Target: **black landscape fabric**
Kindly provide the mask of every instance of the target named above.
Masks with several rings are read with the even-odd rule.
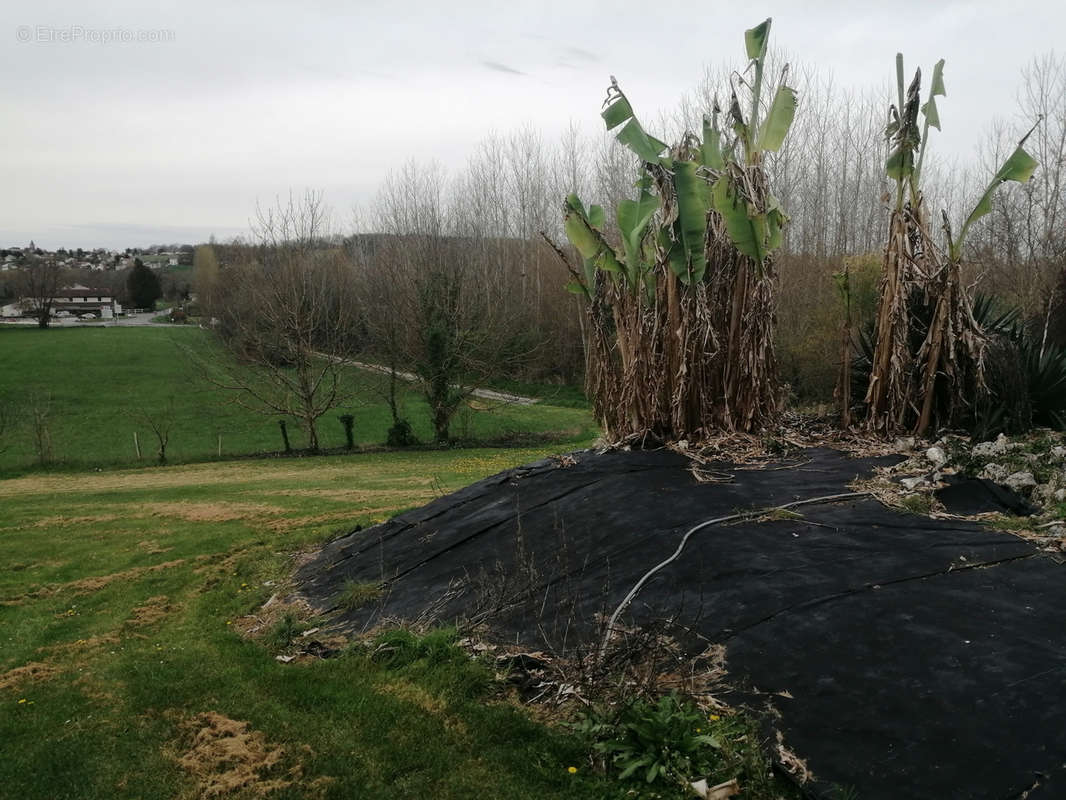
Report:
[[[628,625],[671,619],[692,634],[686,643],[697,653],[709,642],[726,646],[729,679],[745,702],[765,716],[816,777],[808,787],[814,796],[832,797],[831,787],[854,787],[861,799],[1019,798],[1027,789],[1034,800],[1066,797],[1066,569],[1022,539],[963,521],[938,520],[895,512],[868,497],[799,506],[800,518],[752,520],[711,525],[692,535],[680,557],[649,579],[621,620]],[[724,482],[700,483],[683,456],[666,450],[574,454],[503,472],[369,530],[353,532],[328,544],[298,575],[303,593],[319,610],[333,610],[348,581],[386,583],[386,594],[374,607],[340,613],[341,623],[354,632],[388,620],[484,620],[499,640],[558,650],[596,642],[602,621],[647,571],[674,552],[686,531],[704,520],[848,491],[847,484],[877,463],[817,448],[760,469],[715,465]]]

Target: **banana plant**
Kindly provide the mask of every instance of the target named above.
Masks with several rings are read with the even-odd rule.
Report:
[[[713,210],[722,217],[728,235],[737,250],[754,261],[760,272],[772,252],[781,245],[787,218],[777,199],[755,188],[748,172],[761,166],[762,153],[779,151],[792,124],[797,104],[796,92],[785,84],[787,65],[782,73],[766,117],[760,122],[765,63],[771,19],[745,32],[746,50],[754,77],[750,83],[752,102],[746,118],[734,89],[729,113],[735,138],[726,144],[719,126],[717,105],[703,122],[702,139],[691,133],[675,149],[646,131],[613,75],[601,115],[608,130],[642,161],[642,175],[637,184],[639,197],[619,203],[616,220],[621,239],[621,252],[610,246],[604,233],[602,209],[593,205],[586,211],[579,198],[571,194],[565,202],[565,231],[584,259],[584,280],[572,280],[569,289],[590,297],[597,268],[623,280],[633,293],[654,288],[649,282],[659,248],[672,272],[686,285],[705,278],[709,212]],[[738,144],[743,153],[742,160],[737,157]],[[658,184],[658,196],[650,190]]]
[[[896,201],[890,217],[878,308],[876,340],[866,398],[868,427],[890,436],[906,425],[918,436],[933,428],[958,425],[968,411],[969,401],[987,391],[983,377],[985,335],[973,314],[972,300],[962,281],[960,263],[964,240],[973,223],[991,210],[991,199],[997,187],[1008,180],[1026,182],[1038,164],[1023,148],[1028,133],[998,171],[965,222],[957,238],[953,238],[946,212],[942,212],[947,243],[946,252],[937,247],[928,229],[921,186],[922,171],[932,128],[942,129],[936,98],[946,96],[943,59],[934,65],[927,100],[921,103],[921,70],[916,70],[910,85],[905,87],[903,55],[896,54],[897,103],[890,108],[890,120],[885,132],[891,148],[885,164],[886,175],[897,183]]]
[[[929,128],[934,127],[939,131],[941,127],[936,98],[940,96],[946,96],[943,74],[945,61],[941,59],[934,67],[927,103],[920,105],[921,69],[917,70],[908,88],[904,88],[904,61],[902,53],[896,53],[897,105],[890,107],[890,121],[884,132],[893,145],[885,165],[886,175],[897,182],[896,209],[902,209],[905,189],[909,188],[909,198],[913,206],[917,206],[919,198],[920,177],[929,140]],[[923,119],[922,128],[920,133],[918,118],[920,112]]]
[[[769,19],[744,34],[748,68],[732,79],[730,107],[725,112],[715,103],[697,132],[689,132],[672,146],[648,132],[613,75],[601,112],[604,125],[641,162],[633,196],[619,203],[609,229],[604,209],[570,194],[564,201],[564,231],[582,259],[577,267],[557,247],[573,278],[567,288],[585,297],[586,390],[606,436],[620,442],[624,438],[697,441],[718,430],[758,431],[777,416],[781,396],[773,344],[774,285],[770,268],[772,252],[780,246],[787,216],[768,188],[762,158],[784,144],[796,110],[796,92],[787,85],[787,66],[770,91],[765,89],[766,54],[771,24]],[[741,86],[750,91],[750,107],[742,108],[737,92]]]
[[[992,208],[991,201],[995,190],[1002,184],[1008,181],[1027,183],[1039,164],[1024,148],[1024,144],[1035,129],[1035,125],[1019,142],[1013,153],[1009,156],[996,173],[975,207],[965,221],[957,238],[953,238],[945,216],[945,230],[948,238],[949,250],[949,259],[957,263],[961,258],[961,254],[966,235],[973,223],[990,212]]]

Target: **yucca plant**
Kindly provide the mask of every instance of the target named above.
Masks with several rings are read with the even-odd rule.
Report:
[[[569,195],[564,204],[566,234],[583,259],[568,288],[586,298],[588,319],[587,390],[606,433],[612,439],[652,437],[661,441],[700,440],[717,431],[755,431],[770,422],[778,411],[780,395],[772,337],[774,310],[773,252],[780,246],[787,218],[769,188],[763,165],[764,154],[780,149],[792,122],[797,103],[795,91],[786,85],[787,65],[782,71],[763,116],[764,73],[771,19],[745,32],[748,77],[735,76],[724,128],[717,102],[703,123],[701,134],[687,133],[672,147],[646,132],[613,76],[601,114],[608,129],[641,160],[635,197],[619,202],[616,215],[617,237],[607,236],[604,209]],[[747,109],[743,109],[737,91],[743,87],[750,95]]]
[[[1006,180],[1027,181],[1037,163],[1019,146],[997,173],[954,239],[945,212],[943,216],[946,247],[942,248],[930,231],[921,185],[922,168],[928,147],[930,128],[941,129],[936,98],[946,95],[943,77],[944,60],[934,66],[928,99],[921,105],[921,70],[905,90],[903,56],[896,54],[897,104],[891,107],[886,135],[892,143],[885,174],[896,183],[885,250],[870,376],[865,397],[868,428],[889,436],[907,429],[920,436],[931,430],[956,425],[972,412],[971,400],[986,392],[983,369],[986,338],[974,316],[972,300],[961,278],[961,261],[964,239],[972,224],[991,209],[991,197],[997,187]]]

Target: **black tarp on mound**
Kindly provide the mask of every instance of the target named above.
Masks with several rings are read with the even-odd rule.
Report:
[[[866,498],[802,506],[803,518],[714,525],[692,535],[682,556],[652,578],[637,596],[624,621],[640,624],[671,617],[710,642],[726,644],[729,674],[747,698],[772,704],[782,714],[775,724],[817,777],[816,793],[834,784],[855,786],[861,798],[1014,798],[1040,781],[1031,798],[1066,797],[1066,571],[1022,540],[971,524],[898,514]],[[706,519],[840,492],[874,463],[827,450],[811,450],[792,460],[757,470],[719,468],[734,475],[729,483],[698,483],[684,458],[667,450],[581,454],[571,466],[552,459],[499,474],[367,531],[356,532],[332,542],[298,573],[304,594],[321,610],[333,609],[347,581],[388,583],[387,595],[378,606],[341,615],[341,623],[356,630],[388,618],[484,619],[501,639],[556,647],[598,634],[597,614],[611,611],[646,571],[672,553],[686,530]]]

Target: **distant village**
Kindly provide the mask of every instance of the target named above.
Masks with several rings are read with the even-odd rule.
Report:
[[[163,245],[146,248],[127,248],[123,250],[112,250],[101,248],[86,250],[82,248],[70,249],[62,248],[52,251],[37,247],[32,240],[26,247],[12,246],[0,248],[0,271],[9,271],[21,267],[27,258],[34,256],[55,261],[63,268],[96,271],[113,271],[132,267],[138,257],[147,266],[155,268],[192,265],[193,245]]]
[[[154,272],[155,295],[175,299],[188,299],[194,250],[192,245],[164,245],[120,250],[83,248],[47,250],[31,242],[26,246],[11,246],[0,248],[0,319],[6,322],[28,322],[43,315],[58,323],[114,320],[126,316],[138,306],[127,285],[130,273],[140,264]],[[27,278],[42,264],[55,265],[56,278],[45,294]]]

